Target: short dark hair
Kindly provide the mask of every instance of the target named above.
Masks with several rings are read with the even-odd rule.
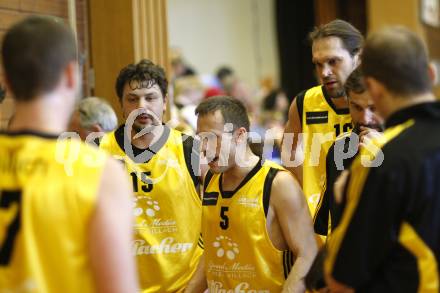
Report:
[[[367,40],[361,57],[362,61],[361,66],[363,73],[365,77],[372,77],[379,81],[390,91],[396,94],[405,96],[424,93],[430,91],[432,87],[432,82],[429,75],[429,61],[427,51],[421,39],[414,33],[403,27],[396,26],[389,27],[371,35]]]
[[[59,18],[43,16],[30,16],[11,27],[6,34],[3,40],[2,49],[2,59],[5,71],[6,78],[16,100],[24,101],[28,101],[40,94],[48,92],[54,89],[61,77],[62,72],[69,62],[77,60],[77,50],[75,38],[71,29]]]
[[[217,70],[216,75],[217,79],[220,80],[224,79],[225,77],[233,74],[234,73],[233,69],[227,66],[222,66]]]
[[[234,98],[226,96],[215,96],[207,99],[203,101],[199,104],[195,110],[195,114],[201,116],[211,113],[215,113],[218,109],[221,113],[225,124],[229,123],[233,124],[234,130],[243,127],[249,132],[250,126],[249,118],[245,107],[242,102]]]
[[[349,23],[339,19],[337,19],[325,24],[318,27],[315,27],[313,31],[309,33],[309,39],[312,43],[317,40],[328,37],[338,37],[342,42],[345,49],[353,56],[360,52],[363,44],[363,37],[359,30]]]
[[[362,72],[360,67],[357,67],[349,76],[346,81],[344,85],[345,91],[347,95],[350,91],[355,93],[357,94],[361,94],[365,92],[366,91],[366,87],[364,81]]]
[[[123,68],[120,72],[118,77],[117,77],[115,86],[117,95],[121,101],[123,94],[123,90],[126,83],[130,83],[134,81],[142,83],[142,87],[149,88],[157,84],[161,91],[164,98],[167,94],[168,86],[168,81],[164,69],[160,66],[155,64],[151,61],[146,59],[142,59],[139,63],[135,64],[130,64]]]

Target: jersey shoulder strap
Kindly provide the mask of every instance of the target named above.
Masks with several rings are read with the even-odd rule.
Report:
[[[296,96],[296,103],[301,123],[302,121],[304,105],[304,101],[305,95],[307,91],[308,90],[305,90],[301,92]]]
[[[270,201],[271,190],[274,179],[276,175],[280,169],[272,167],[270,167],[270,169],[267,174],[265,180],[263,188],[263,205],[265,216],[267,217],[268,210]]]

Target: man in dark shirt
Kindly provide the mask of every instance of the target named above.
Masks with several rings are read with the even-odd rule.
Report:
[[[339,222],[343,210],[345,199],[334,199],[333,186],[340,173],[350,167],[352,161],[360,148],[366,145],[370,140],[378,137],[383,129],[383,120],[376,114],[376,109],[363,81],[363,77],[360,68],[356,68],[349,76],[344,86],[348,97],[350,114],[354,125],[353,131],[349,133],[344,133],[338,136],[335,142],[330,148],[326,158],[326,186],[325,191],[317,208],[314,220],[314,228],[316,233],[322,235],[326,235],[336,227]]]
[[[362,70],[368,90],[380,115],[386,120],[386,130],[382,138],[373,142],[376,147],[375,154],[362,150],[352,163],[349,176],[344,188],[336,190],[336,197],[343,190],[347,199],[347,203],[340,223],[330,236],[324,268],[327,284],[332,292],[439,292],[440,229],[440,105],[432,93],[432,76],[425,47],[418,36],[401,27],[391,27],[371,35],[368,39],[362,53]]]

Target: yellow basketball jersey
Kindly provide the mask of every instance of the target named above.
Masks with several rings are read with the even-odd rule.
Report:
[[[262,166],[260,161],[245,178],[235,191],[229,192],[223,191],[221,185],[222,175],[209,173],[205,182],[203,201],[203,219],[202,223],[205,248],[206,275],[210,292],[281,292],[283,284],[293,263],[292,253],[288,251],[281,251],[274,247],[269,237],[266,226],[266,217],[269,205],[271,185],[277,172],[284,169],[280,166],[267,160]]]
[[[318,203],[325,189],[326,175],[326,158],[328,150],[334,142],[337,136],[352,129],[351,117],[348,108],[341,109],[337,109],[329,96],[327,96],[322,86],[316,86],[298,95],[297,99],[302,106],[297,107],[301,112],[303,139],[304,158],[303,169],[303,190],[307,200],[312,216],[314,215]]]
[[[141,289],[145,292],[178,292],[183,291],[196,269],[199,258],[203,252],[203,244],[200,239],[201,225],[201,203],[192,177],[189,171],[185,157],[182,133],[165,127],[165,133],[156,145],[146,150],[146,154],[150,153],[150,157],[144,162],[135,163],[136,159],[127,155],[124,151],[123,134],[124,126],[120,126],[115,132],[108,134],[102,139],[100,147],[115,156],[124,159],[127,171],[132,180],[134,193],[133,202],[133,211],[136,218],[134,241],[132,246],[133,254],[136,255]]]
[[[45,135],[21,132],[0,135],[0,292],[95,292],[95,286],[90,265],[88,230],[91,216],[94,210],[101,176],[106,157],[102,152],[78,141],[57,141],[56,137]],[[65,161],[66,155],[69,151],[76,156]]]

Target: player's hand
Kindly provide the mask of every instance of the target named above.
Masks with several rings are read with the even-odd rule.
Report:
[[[361,147],[365,147],[365,145],[369,144],[371,141],[379,138],[384,134],[372,128],[369,128],[364,126],[360,126],[361,133],[360,131],[359,136],[359,146]]]

